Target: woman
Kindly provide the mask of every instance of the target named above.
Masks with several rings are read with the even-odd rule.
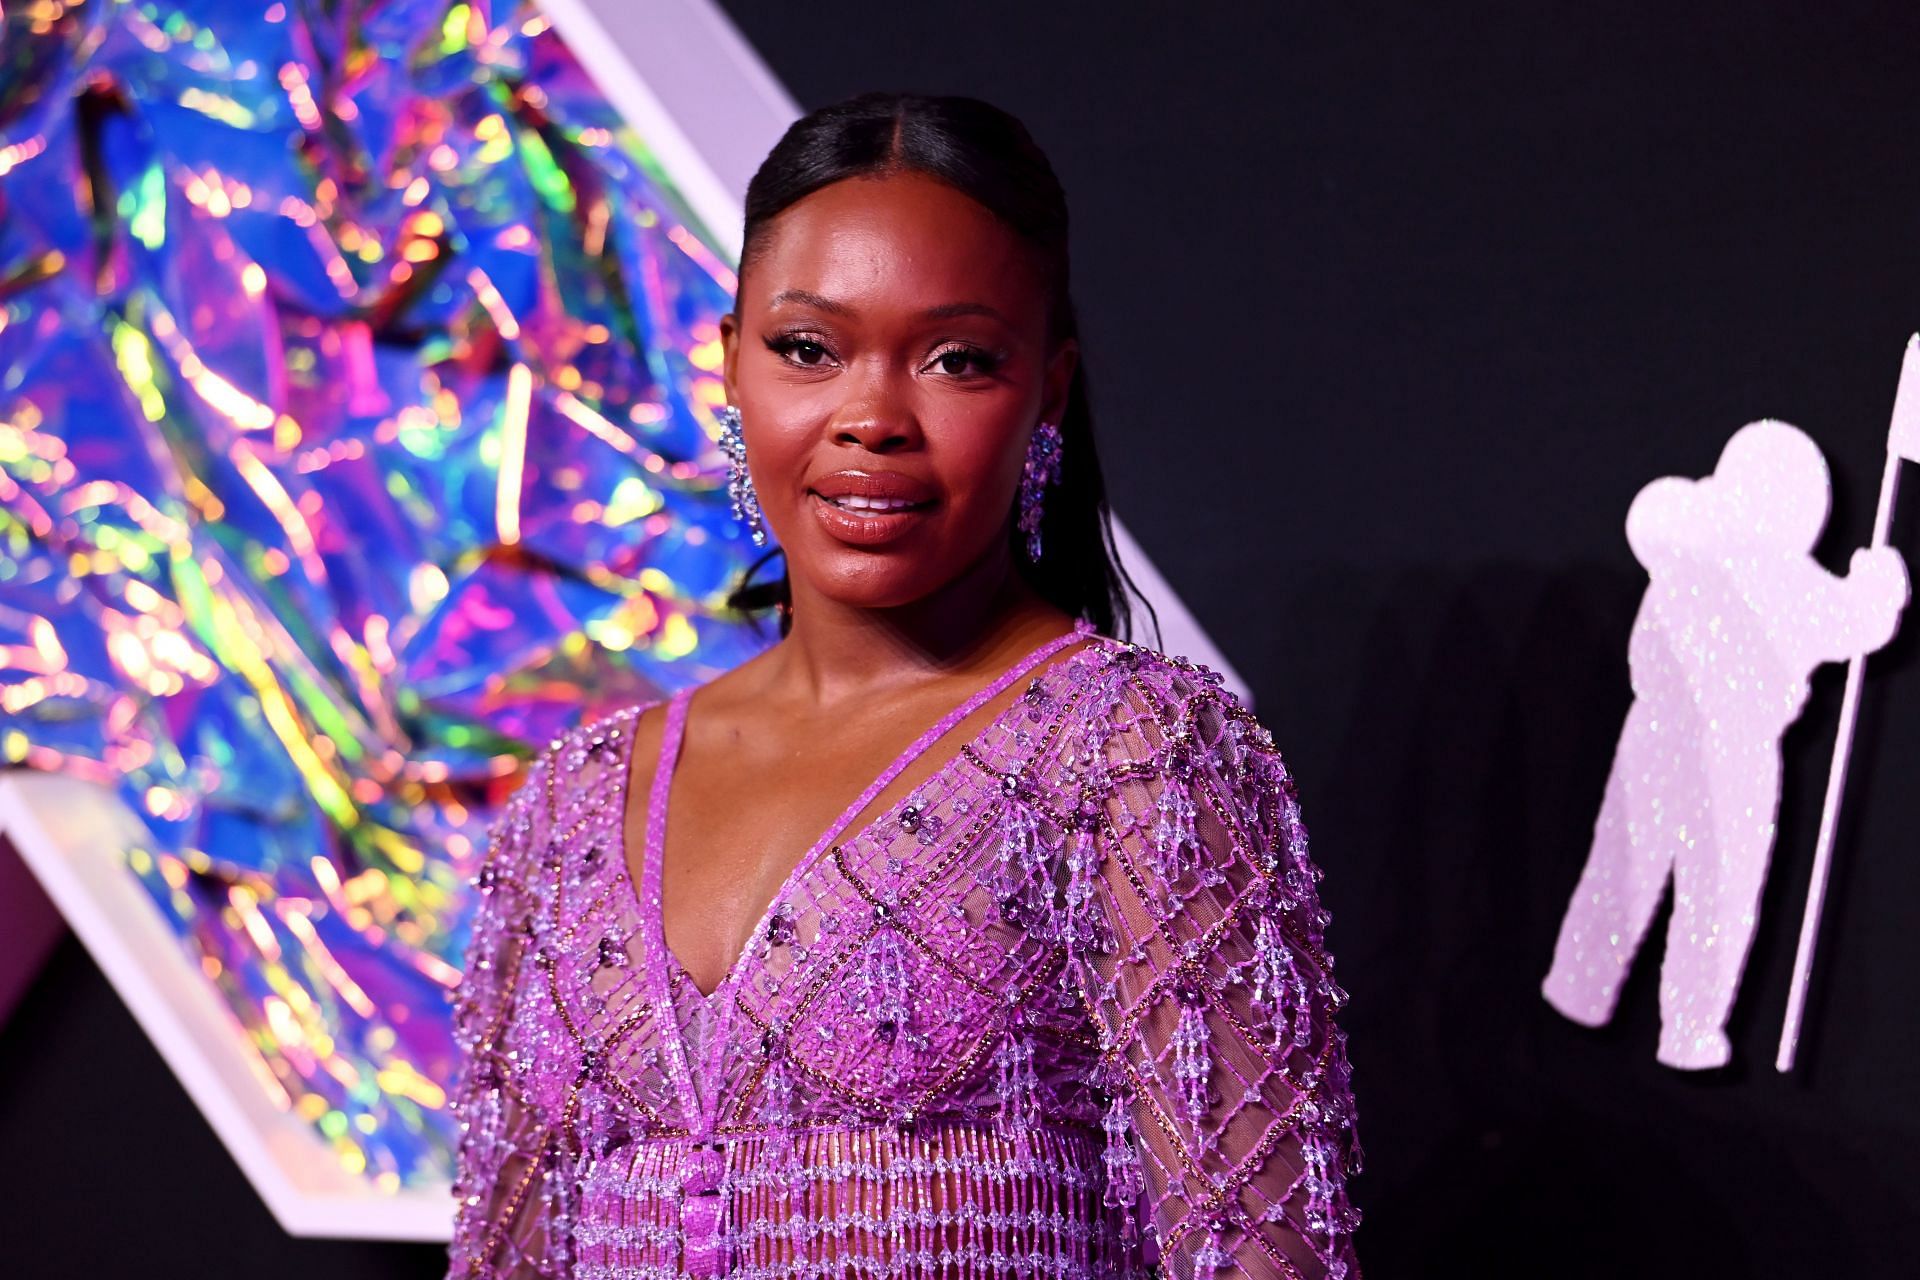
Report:
[[[550,743],[495,827],[457,1020],[469,1063],[455,1096],[462,1127],[454,1276],[1132,1275],[1358,1276],[1345,1178],[1359,1166],[1339,1005],[1293,785],[1269,735],[1207,669],[1111,637],[1125,617],[1068,293],[1067,210],[1055,175],[1018,121],[975,99],[871,94],[813,113],[790,128],[749,186],[738,298],[722,329],[736,511],[784,548],[779,643],[711,683],[600,718]]]

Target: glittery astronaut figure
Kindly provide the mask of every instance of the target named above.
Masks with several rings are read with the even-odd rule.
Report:
[[[1596,823],[1591,851],[1564,918],[1543,994],[1566,1017],[1592,1027],[1610,1019],[1626,974],[1671,873],[1675,890],[1660,983],[1662,1028],[1656,1059],[1676,1068],[1702,1069],[1726,1064],[1730,1051],[1725,1026],[1750,944],[1772,844],[1780,785],[1780,737],[1801,711],[1814,667],[1878,649],[1891,639],[1909,590],[1904,562],[1890,547],[1857,550],[1845,578],[1828,573],[1810,554],[1828,515],[1830,478],[1821,452],[1805,434],[1782,422],[1760,421],[1742,428],[1726,444],[1713,474],[1700,481],[1668,476],[1643,487],[1626,517],[1628,544],[1651,578],[1631,634],[1629,657],[1633,694]]]

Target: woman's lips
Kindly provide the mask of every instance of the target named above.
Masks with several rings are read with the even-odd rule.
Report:
[[[814,491],[809,491],[809,505],[826,532],[845,542],[866,546],[882,544],[904,535],[925,516],[934,504],[927,502],[893,510],[863,509],[840,505]]]

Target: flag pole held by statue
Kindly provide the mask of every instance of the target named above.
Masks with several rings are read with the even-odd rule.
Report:
[[[1836,833],[1841,800],[1857,721],[1866,660],[1863,654],[1849,659],[1838,731],[1821,818],[1810,884],[1775,1068],[1783,1074],[1793,1069]],[[1920,462],[1920,334],[1913,335],[1907,344],[1893,411],[1886,459],[1871,544],[1874,548],[1888,546],[1902,460]]]

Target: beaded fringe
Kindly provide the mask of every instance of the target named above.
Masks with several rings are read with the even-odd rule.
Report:
[[[1136,1249],[1122,1246],[1117,1217],[1102,1199],[1094,1135],[1077,1128],[1033,1124],[1017,1139],[975,1126],[924,1126],[910,1133],[894,1126],[792,1132],[798,1168],[781,1171],[770,1158],[773,1134],[730,1137],[720,1185],[725,1274],[748,1280],[824,1280],[849,1275],[912,1275],[960,1280],[1015,1274],[1058,1278],[1143,1276]],[[583,1218],[572,1228],[577,1254],[568,1273],[577,1280],[645,1280],[680,1276],[682,1237],[674,1211],[679,1144],[667,1141],[633,1145],[626,1163],[600,1162],[583,1182]],[[645,1219],[628,1216],[640,1203],[656,1206]]]

